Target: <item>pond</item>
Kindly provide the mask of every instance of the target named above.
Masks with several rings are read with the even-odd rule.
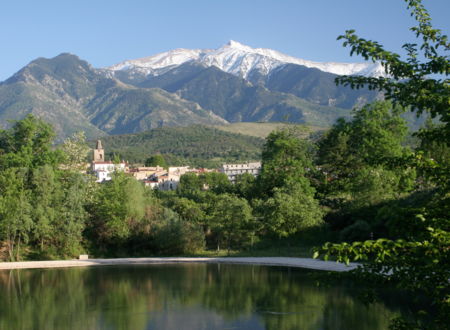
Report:
[[[390,320],[401,314],[395,296],[373,304],[366,305],[357,297],[362,293],[350,284],[317,285],[317,272],[298,268],[215,264],[165,264],[160,265],[109,266],[101,267],[0,271],[0,329],[175,329],[325,329],[387,329]]]

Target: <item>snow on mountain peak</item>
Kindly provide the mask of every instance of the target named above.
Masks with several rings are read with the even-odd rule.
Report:
[[[230,41],[218,49],[177,49],[147,57],[133,60],[128,60],[107,68],[113,71],[123,70],[128,71],[136,71],[145,74],[158,75],[174,67],[190,61],[195,61],[207,66],[215,66],[224,71],[241,77],[246,78],[251,71],[256,70],[263,74],[268,74],[274,69],[282,65],[291,63],[305,66],[340,75],[353,75],[380,76],[384,75],[384,71],[379,63],[343,63],[325,62],[325,63],[309,61],[287,55],[271,49],[259,48],[253,48],[230,39]]]
[[[231,40],[223,46],[220,48],[231,48],[248,52],[252,52],[253,50],[254,49],[250,47],[233,40]]]

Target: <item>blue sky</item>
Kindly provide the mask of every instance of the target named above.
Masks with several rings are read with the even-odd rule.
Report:
[[[63,52],[73,53],[97,67],[108,66],[125,60],[148,56],[175,48],[217,48],[232,39],[253,47],[271,48],[293,56],[316,61],[361,62],[359,58],[349,56],[349,51],[335,38],[347,29],[356,29],[360,37],[380,41],[388,50],[400,51],[400,47],[405,41],[414,41],[413,34],[407,29],[414,25],[403,0],[126,0],[38,0],[5,0],[0,3],[0,81],[4,80],[37,57],[53,57]],[[450,35],[450,0],[423,0],[433,19],[434,26],[443,30],[445,34]]]

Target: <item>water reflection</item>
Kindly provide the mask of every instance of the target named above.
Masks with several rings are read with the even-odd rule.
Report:
[[[400,313],[381,303],[366,305],[355,298],[355,294],[346,286],[317,287],[310,271],[277,267],[247,266],[207,264],[178,264],[174,265],[120,266],[85,268],[0,271],[0,329],[186,329],[363,329],[387,329],[390,320]]]

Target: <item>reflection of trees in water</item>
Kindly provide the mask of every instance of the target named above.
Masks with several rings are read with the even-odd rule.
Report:
[[[217,278],[213,285],[206,287],[202,299],[204,305],[221,313],[231,319],[243,314],[257,313],[262,318],[267,329],[347,329],[351,328],[366,329],[386,329],[390,318],[394,316],[386,307],[378,303],[367,306],[347,294],[343,288],[331,288],[317,287],[312,280],[307,278],[309,273],[296,270],[250,266],[251,271],[239,272],[239,276],[235,276],[235,267],[226,266],[222,265],[220,271],[209,269]]]
[[[20,270],[0,271],[0,311],[0,329],[65,329],[94,328],[97,316],[90,312],[86,305],[85,299],[86,289],[80,276],[82,275],[81,269],[74,271],[51,270],[38,270],[28,271]]]
[[[341,287],[317,287],[306,271],[272,267],[207,264],[195,265],[177,265],[86,268],[0,271],[0,329],[93,329],[97,328],[120,329],[146,329],[156,315],[172,310],[196,310],[207,313],[214,313],[226,323],[245,318],[259,318],[266,329],[385,329],[394,313],[379,303],[366,306],[351,296]]]

